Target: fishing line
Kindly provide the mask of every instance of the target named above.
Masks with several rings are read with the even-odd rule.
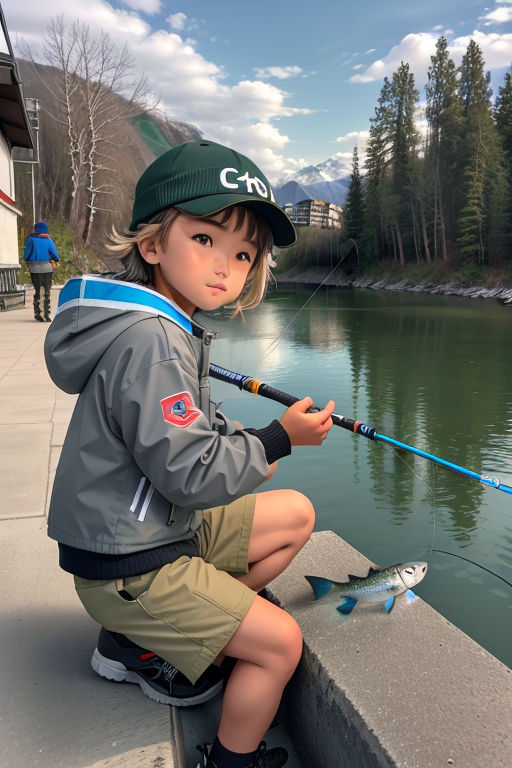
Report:
[[[478,567],[487,572],[506,583],[507,585],[512,587],[512,583],[500,575],[491,570],[484,566],[470,559],[455,553],[439,549],[433,548],[432,552],[440,553],[452,556],[466,561]]]
[[[262,361],[271,354],[286,332],[293,324],[302,311],[331,276],[339,267],[352,251],[352,247],[356,249],[357,257],[359,260],[359,256],[357,244],[351,237],[348,242],[352,242],[352,246],[342,258],[337,263],[331,270],[306,301],[296,312],[276,339],[273,340],[264,356],[262,357]]]
[[[461,556],[459,554],[436,548],[435,549],[436,526],[437,511],[436,502],[436,488],[437,466],[433,464],[433,478],[431,487],[405,459],[398,449],[396,452],[398,456],[412,474],[425,485],[428,490],[432,493],[433,513],[432,542],[431,540],[430,552],[427,558],[430,565],[434,552],[443,554],[461,559],[483,570],[499,579],[512,588],[512,583],[499,574],[479,563],[467,557]]]

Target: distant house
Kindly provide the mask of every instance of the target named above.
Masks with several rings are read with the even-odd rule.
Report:
[[[341,229],[342,223],[342,216],[343,208],[337,205],[318,200],[307,199],[295,204],[285,204],[284,209],[294,224],[298,226],[305,226],[334,229]]]
[[[21,213],[15,202],[13,157],[13,148],[18,147],[28,149],[34,149],[34,140],[26,110],[21,84],[9,37],[3,12],[0,5],[0,185],[0,311],[24,302],[24,291],[18,291],[16,287],[19,265],[17,219]]]

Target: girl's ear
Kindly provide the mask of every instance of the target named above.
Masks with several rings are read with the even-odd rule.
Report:
[[[159,257],[159,251],[158,251],[156,238],[153,236],[148,236],[139,242],[138,245],[139,251],[142,257],[147,263],[152,264],[158,264],[160,260]]]

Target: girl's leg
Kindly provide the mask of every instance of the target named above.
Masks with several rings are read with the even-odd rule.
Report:
[[[283,572],[310,537],[314,524],[314,509],[308,498],[299,492],[292,490],[276,490],[257,494],[252,528],[248,551],[249,572],[237,578],[257,592]]]
[[[231,752],[246,753],[256,750],[269,727],[278,708],[284,688],[294,671],[300,659],[302,648],[302,639],[299,627],[290,615],[265,599],[256,597],[247,615],[225,648],[224,653],[239,660],[232,672],[224,693],[221,719],[217,735],[222,745]]]

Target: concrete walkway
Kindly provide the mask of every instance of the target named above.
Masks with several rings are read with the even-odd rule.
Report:
[[[96,642],[97,626],[87,617],[74,592],[71,576],[59,569],[56,543],[46,536],[46,512],[53,476],[75,399],[58,391],[49,378],[44,362],[43,345],[48,325],[32,319],[32,293],[28,290],[26,308],[0,313],[0,567],[4,586],[0,608],[0,646],[3,654],[0,670],[0,763],[7,768],[118,768],[171,768],[176,762],[170,737],[172,709],[147,700],[137,686],[110,683],[98,677],[89,667],[89,659]],[[56,304],[58,291],[54,290],[52,304]]]

